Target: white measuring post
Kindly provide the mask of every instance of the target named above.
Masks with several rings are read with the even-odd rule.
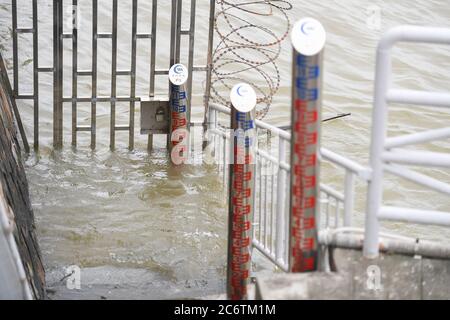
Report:
[[[257,98],[254,89],[248,84],[242,83],[235,86],[231,92],[231,127],[232,131],[231,146],[231,157],[229,181],[229,221],[228,254],[227,287],[228,298],[232,300],[247,300],[247,286],[250,280],[251,266],[252,232],[252,217],[254,209],[255,165],[256,156],[255,149],[257,142],[255,119]]]
[[[183,64],[174,64],[169,71],[170,89],[170,120],[169,143],[169,150],[171,157],[172,164],[179,165],[184,164],[188,161],[189,139],[189,116],[188,103],[187,99],[188,95],[186,88],[186,84],[189,77],[188,69]]]
[[[320,152],[320,136],[323,64],[323,53],[326,40],[326,33],[320,22],[312,18],[305,18],[295,24],[292,32],[293,56],[292,120],[291,167],[291,182],[289,252],[289,268],[291,272],[308,272],[317,270],[318,262],[318,231],[320,188],[319,166]]]

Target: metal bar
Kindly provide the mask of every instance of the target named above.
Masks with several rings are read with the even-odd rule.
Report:
[[[34,28],[17,28],[16,32],[19,34],[30,34],[34,33]]]
[[[54,71],[53,67],[39,67],[38,70],[38,72],[53,73]]]
[[[92,128],[90,127],[76,127],[76,131],[79,132],[91,132],[92,130]]]
[[[59,0],[54,0],[53,3],[54,16],[53,14],[54,24],[54,36],[53,40],[54,44],[53,52],[54,74],[54,94],[53,127],[53,144],[55,149],[61,149],[63,141],[63,106],[62,102],[63,86],[62,82],[63,80],[63,55],[62,36],[63,32],[62,28],[63,10],[63,3]]]
[[[136,38],[137,30],[137,20],[138,2],[137,0],[133,0],[132,21],[132,37],[131,60],[131,69],[130,76],[131,76],[130,83],[130,95],[133,99],[136,94],[136,75],[137,61],[136,63],[137,57],[137,36]],[[129,149],[132,150],[134,149],[134,140],[135,118],[135,102],[131,100],[130,105],[129,133]]]
[[[157,28],[157,0],[153,0],[152,3],[152,25],[151,30],[152,36],[151,41],[150,64],[150,81],[149,96],[154,98],[155,94],[155,78],[156,56],[156,50]]]
[[[137,35],[136,33],[136,39],[150,39],[152,38],[152,34],[144,33],[146,34],[142,33],[138,33]]]
[[[168,75],[169,71],[168,69],[158,69],[154,70],[155,75]]]
[[[177,0],[176,19],[176,35],[175,40],[176,38],[175,51],[175,63],[180,63],[181,45],[181,34],[182,14],[182,7],[183,1],[181,0]]]
[[[382,153],[381,159],[386,162],[391,162],[404,164],[411,165],[421,166],[436,167],[450,167],[450,154],[445,153],[441,153],[420,151],[415,151],[399,149],[394,149],[390,152],[386,152]]]
[[[141,101],[141,97],[130,98],[132,97],[120,96],[113,97],[105,96],[98,96],[94,98],[90,97],[79,97],[75,100],[79,103],[90,103],[94,101],[99,102],[104,102],[108,103],[117,102],[128,102],[133,101],[137,102]],[[64,97],[62,101],[65,103],[68,102],[72,102],[74,98],[70,97]],[[29,98],[27,99],[31,99],[34,97],[30,96],[25,96]]]
[[[33,93],[34,97],[33,102],[33,106],[34,116],[33,114],[34,122],[34,149],[37,150],[39,149],[39,70],[38,72],[39,61],[38,30],[38,5],[37,0],[33,0],[32,8],[33,12],[33,66]]]
[[[93,73],[91,70],[79,70],[76,72],[78,76],[81,76],[92,77]]]
[[[78,95],[78,33],[78,0],[72,0],[72,35],[73,33],[72,42],[72,146],[75,147],[77,146],[77,103],[76,99]]]
[[[118,70],[116,74],[118,75],[116,76],[132,76],[133,72],[133,71],[122,70]]]
[[[392,165],[385,165],[384,168],[387,172],[421,185],[425,186],[433,190],[446,194],[450,196],[450,185],[446,183],[433,178],[428,176],[414,171],[400,166]]]
[[[92,22],[92,81],[92,97],[93,99],[91,103],[91,148],[93,151],[96,147],[97,125],[97,103],[96,99],[98,92],[97,84],[98,66],[98,36],[97,38],[98,30],[98,0],[93,0],[92,7],[93,11]]]
[[[347,170],[346,172],[345,181],[344,214],[344,227],[351,227],[352,225],[352,218],[354,207],[355,179],[355,177],[353,173]]]
[[[98,33],[96,37],[98,38],[96,39],[112,39],[113,35],[110,33]]]
[[[436,140],[448,138],[450,137],[450,127],[446,127],[448,128],[435,129],[424,132],[421,132],[387,139],[386,141],[385,148],[388,149],[396,148],[421,143],[425,143]]]
[[[326,160],[336,164],[343,168],[352,172],[358,175],[362,180],[369,181],[371,178],[371,170],[361,165],[356,162],[344,157],[329,150],[325,148],[321,148],[321,154],[324,160]]]
[[[387,98],[388,102],[394,103],[415,105],[424,106],[432,106],[437,107],[450,108],[450,94],[448,93],[430,92],[410,90],[390,90],[387,94]]]
[[[116,100],[115,100],[117,93],[117,51],[118,47],[117,40],[118,36],[117,32],[118,18],[118,0],[113,0],[112,28],[112,60],[111,83],[111,98],[112,96],[111,104],[110,127],[110,149],[113,150],[115,149],[115,144],[116,110]]]
[[[12,23],[13,53],[13,89],[14,97],[17,97],[19,94],[19,74],[18,70],[19,66],[18,59],[18,37],[17,28],[18,30],[17,23],[18,18],[17,13],[17,0],[12,0]]]
[[[32,100],[34,99],[34,95],[32,94],[24,94],[16,96],[16,100]]]
[[[119,131],[129,131],[130,129],[130,127],[128,126],[119,126],[114,128],[116,129],[114,130]]]
[[[170,47],[170,57],[169,68],[173,66],[176,62],[175,54],[176,50],[176,33],[177,29],[176,28],[177,11],[178,5],[177,7],[178,0],[172,0],[171,11],[171,26]]]
[[[208,112],[207,111],[210,106],[211,88],[212,75],[213,63],[213,56],[214,34],[215,12],[216,0],[210,0],[209,25],[208,43],[207,56],[207,69],[205,90],[204,99],[204,108],[205,108],[203,125],[206,132],[208,121],[207,116]]]
[[[187,100],[188,104],[188,114],[187,116],[189,124],[191,122],[192,104],[192,99],[193,79],[194,73],[193,75],[194,60],[195,38],[196,16],[196,0],[191,0],[190,19],[190,29],[188,33],[189,37],[189,47],[188,68],[189,76],[187,84],[187,90],[188,96]]]
[[[156,72],[155,74],[156,62],[156,50],[157,28],[157,0],[152,0],[152,17],[151,36],[152,34],[151,41],[150,64],[150,70],[149,93],[150,98],[155,96],[155,78]],[[153,135],[149,134],[148,137],[148,144],[147,148],[149,152],[153,149]]]
[[[420,224],[442,226],[450,226],[450,212],[445,212],[422,210],[412,209],[396,207],[381,207],[378,215],[379,219],[386,220],[404,222],[415,223]]]
[[[284,247],[284,236],[285,222],[284,217],[285,207],[285,203],[284,199],[286,194],[285,189],[287,177],[286,171],[279,166],[278,169],[277,195],[277,219],[276,242],[276,252],[275,256],[277,261],[282,261],[283,257]],[[279,138],[279,162],[286,162],[286,142],[283,138]]]

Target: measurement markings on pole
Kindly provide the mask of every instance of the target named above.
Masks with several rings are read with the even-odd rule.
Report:
[[[189,133],[188,128],[187,101],[187,94],[185,85],[189,77],[187,68],[181,64],[176,64],[169,70],[170,90],[170,106],[171,110],[170,133],[170,149],[172,162],[177,165],[186,163],[188,159],[188,137]]]
[[[231,124],[234,131],[233,134],[232,152],[233,158],[230,168],[230,180],[229,227],[228,278],[228,295],[231,300],[241,300],[247,298],[247,287],[249,280],[251,269],[251,250],[252,214],[254,210],[253,204],[255,171],[254,162],[255,159],[254,150],[256,142],[255,135],[255,117],[256,95],[253,89],[249,85],[241,84],[232,89],[231,99],[233,103],[231,117]]]
[[[309,17],[300,21],[295,25],[293,33],[294,58],[293,83],[292,134],[292,153],[291,198],[290,268],[292,272],[305,272],[317,270],[317,252],[318,248],[316,216],[318,212],[319,182],[319,157],[321,94],[322,52],[325,42],[326,34],[319,22]]]

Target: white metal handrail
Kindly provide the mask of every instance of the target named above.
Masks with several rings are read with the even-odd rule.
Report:
[[[402,147],[450,137],[450,127],[423,132],[387,139],[388,103],[396,103],[446,108],[450,108],[450,93],[444,93],[391,89],[392,60],[391,53],[393,47],[400,42],[406,42],[440,44],[450,45],[450,29],[417,27],[413,26],[403,26],[394,28],[387,32],[380,42],[377,53],[376,82],[373,115],[371,158],[372,178],[369,182],[365,232],[364,253],[366,257],[377,257],[379,252],[379,226],[380,220],[390,220],[424,224],[448,226],[450,221],[450,213],[383,206],[383,176],[385,171],[445,194],[450,195],[450,185],[438,180],[406,168],[400,166],[400,164],[407,165],[450,168],[450,155],[441,153],[398,149]]]
[[[274,264],[284,271],[289,271],[288,254],[288,238],[289,200],[288,187],[291,168],[288,162],[288,153],[290,149],[291,134],[265,122],[257,120],[255,122],[258,130],[267,130],[275,144],[278,143],[278,152],[271,152],[258,145],[256,152],[257,156],[256,200],[255,198],[256,208],[254,216],[254,233],[253,246]],[[351,227],[354,208],[356,178],[366,182],[370,180],[371,174],[370,169],[325,148],[321,148],[322,160],[330,162],[345,171],[345,179],[342,193],[327,185],[321,183],[321,215],[319,224],[322,229],[345,227]],[[224,185],[226,186],[228,173],[226,159],[229,147],[230,134],[226,131],[229,122],[219,125],[220,114],[230,116],[230,109],[222,105],[211,103],[209,109],[209,137],[215,151],[215,157],[219,162],[218,167],[223,176]],[[276,174],[267,176],[261,173],[264,165],[271,165],[273,169],[277,169]],[[223,121],[229,121],[228,117]]]
[[[0,184],[0,278],[4,280],[0,288],[0,296],[3,299],[21,299],[30,300],[33,298],[28,282],[25,271],[13,233],[13,224],[11,224],[8,218],[8,208],[4,201],[4,197],[2,188]]]

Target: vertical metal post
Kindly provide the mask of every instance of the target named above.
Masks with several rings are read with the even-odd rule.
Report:
[[[129,131],[129,149],[132,150],[134,149],[134,140],[135,118],[135,103],[134,99],[136,96],[136,75],[137,61],[136,63],[137,57],[137,22],[138,2],[137,0],[133,0],[132,19],[132,38],[131,61],[131,72],[130,97],[133,99],[130,102],[130,108]]]
[[[172,0],[171,13],[171,28],[170,49],[170,66],[168,67],[171,67],[177,63],[176,58],[176,42],[177,22],[177,16],[178,0]]]
[[[248,298],[247,287],[249,283],[251,268],[252,234],[252,218],[254,210],[255,182],[255,149],[257,142],[255,119],[256,95],[252,87],[246,84],[238,84],[232,89],[231,96],[232,105],[231,118],[231,125],[232,133],[230,140],[231,161],[229,172],[229,214],[227,288],[228,298],[234,300],[244,300]]]
[[[347,170],[346,173],[345,179],[344,210],[344,227],[351,227],[352,225],[352,216],[354,208],[354,202],[355,180],[355,176],[352,172]]]
[[[118,18],[118,0],[113,0],[112,30],[112,60],[111,83],[111,107],[110,130],[110,149],[113,150],[115,149],[115,137],[116,115],[116,110],[117,88],[117,42],[118,36],[117,32]]]
[[[53,60],[54,68],[54,94],[53,127],[53,143],[55,149],[61,149],[63,142],[63,0],[54,0],[53,3],[54,16],[53,14],[54,24],[54,39],[53,37],[54,45]]]
[[[383,179],[384,173],[382,155],[384,151],[386,137],[388,116],[386,95],[391,84],[391,73],[392,67],[391,54],[390,50],[393,42],[389,38],[389,42],[385,39],[380,44],[377,53],[375,85],[375,97],[372,117],[373,121],[371,152],[370,164],[372,171],[372,178],[369,184],[368,188],[367,211],[365,225],[364,250],[364,256],[367,258],[376,258],[379,254],[379,221],[378,216],[383,199]]]
[[[187,68],[181,64],[176,64],[169,70],[170,90],[170,120],[169,143],[169,151],[171,155],[172,163],[178,165],[186,163],[188,158],[188,149],[189,145],[188,141],[189,137],[189,125],[187,119],[187,100],[186,83],[189,76]]]
[[[38,30],[38,7],[37,0],[33,0],[33,98],[34,120],[34,149],[37,151],[39,147],[39,70],[39,63]]]
[[[285,206],[286,186],[287,174],[285,170],[281,168],[281,163],[286,162],[286,140],[280,137],[279,140],[279,163],[278,167],[277,188],[277,211],[276,244],[277,244],[276,251],[276,257],[277,261],[282,261],[284,256],[285,247],[285,243],[284,239],[285,235]]]
[[[189,41],[189,50],[188,67],[189,75],[191,75],[188,80],[187,84],[188,100],[188,123],[191,123],[191,115],[192,99],[193,77],[194,59],[195,37],[196,15],[196,0],[191,0],[190,18]]]
[[[97,65],[98,53],[98,0],[93,0],[92,7],[93,5],[92,30],[92,90],[91,113],[91,148],[93,151],[96,147],[96,134],[97,128],[96,129],[97,118],[96,120],[97,114],[97,77],[98,69]]]
[[[175,63],[180,63],[181,49],[181,34],[182,14],[182,0],[177,0],[176,9],[176,24],[175,45]]]
[[[19,69],[18,62],[18,37],[17,30],[18,26],[17,7],[17,0],[12,0],[12,23],[13,51],[13,89],[14,97],[17,97],[19,94],[19,82],[18,67]]]
[[[75,147],[77,146],[77,103],[78,89],[78,61],[77,57],[78,47],[78,13],[77,0],[73,0],[72,3],[72,146]]]
[[[321,98],[323,49],[326,41],[326,33],[319,21],[307,17],[295,24],[292,34],[292,40],[294,48],[293,53],[292,124],[291,165],[291,181],[289,261],[290,272],[307,272],[317,270],[318,262],[318,233],[317,218],[320,213],[319,208],[320,189],[319,184],[319,163],[321,108]]]
[[[151,38],[151,42],[150,65],[150,74],[149,97],[155,97],[155,77],[156,71],[155,73],[156,63],[156,50],[157,28],[157,0],[152,0],[152,17]],[[150,152],[153,147],[153,135],[149,134],[148,137],[148,151]]]
[[[213,56],[214,34],[215,12],[215,4],[216,6],[215,0],[210,0],[209,26],[208,44],[207,55],[207,67],[206,82],[204,98],[204,109],[205,107],[203,126],[206,133],[208,122],[207,118],[211,92],[212,71],[213,67]]]

